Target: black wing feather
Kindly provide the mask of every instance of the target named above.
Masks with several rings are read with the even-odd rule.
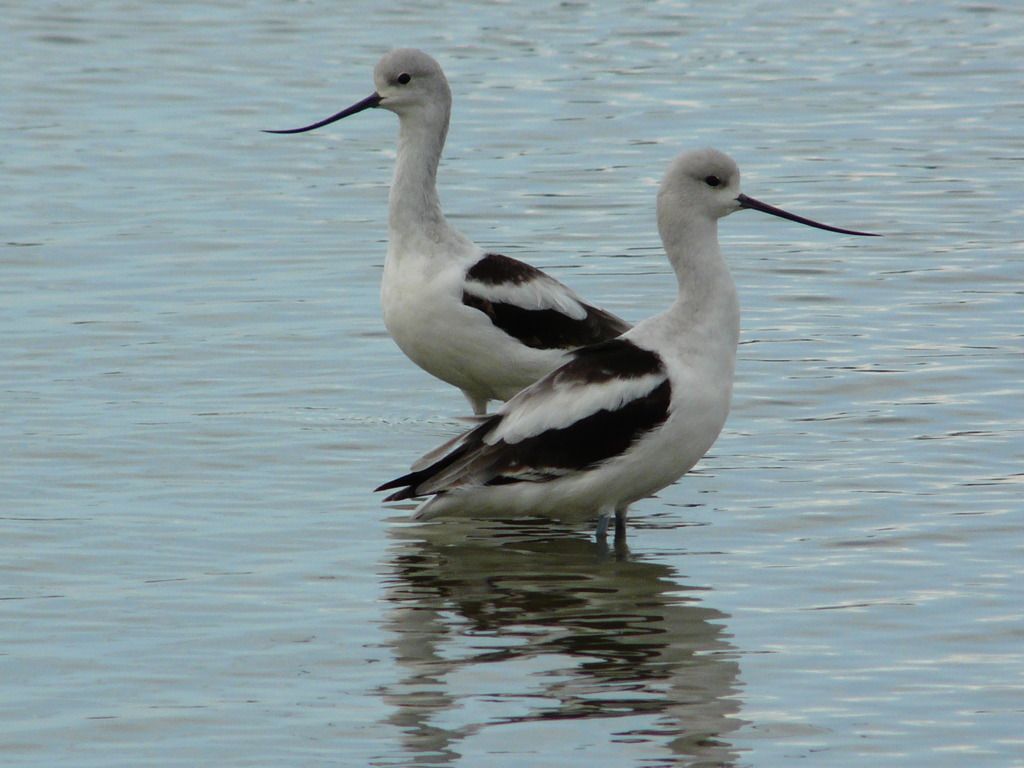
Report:
[[[521,482],[543,482],[570,472],[588,470],[625,451],[646,433],[657,427],[668,418],[671,401],[671,385],[666,378],[649,392],[614,409],[601,409],[563,428],[551,429],[513,443],[500,440],[491,445],[484,441],[505,416],[500,412],[466,433],[453,450],[426,468],[405,475],[382,485],[377,490],[402,488],[384,501],[396,501],[445,490],[421,490],[449,469],[454,469],[456,476],[464,481],[493,485]],[[664,374],[664,366],[656,354],[638,347],[626,340],[619,339],[574,351],[573,360],[529,389],[540,394],[566,381],[598,384],[617,377],[638,378],[653,374]]]
[[[579,302],[587,314],[581,320],[568,317],[556,309],[528,309],[508,303],[490,300],[467,289],[463,293],[462,300],[464,304],[485,313],[496,327],[530,347],[541,349],[571,349],[597,343],[617,337],[630,328],[628,323],[614,315],[584,302]],[[467,271],[467,279],[486,285],[521,285],[533,280],[551,280],[549,276],[533,266],[499,254],[487,254]]]
[[[641,436],[666,421],[671,395],[670,383],[666,380],[644,397],[635,399],[615,410],[601,410],[562,429],[553,429],[511,445],[501,443],[500,460],[491,467],[495,475],[486,484],[515,482],[520,473],[528,473],[533,481],[548,479],[564,473],[558,470],[584,471],[595,467],[604,461],[624,452]],[[534,468],[547,468],[553,471],[537,473]]]

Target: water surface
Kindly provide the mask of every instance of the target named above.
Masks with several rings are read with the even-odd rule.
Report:
[[[6,765],[664,766],[673,765],[1009,766],[1020,763],[1024,621],[1020,612],[1022,259],[1021,12],[1013,3],[858,2],[781,12],[777,3],[417,3],[223,2],[20,4],[4,13],[4,225],[0,248],[0,528],[2,535],[0,745]],[[442,202],[456,224],[481,245],[541,265],[590,299],[635,322],[670,302],[674,285],[653,228],[654,191],[667,162],[683,149],[712,144],[737,157],[748,194],[829,223],[885,233],[872,241],[829,235],[745,211],[721,223],[722,243],[742,295],[744,326],[733,414],[714,450],[683,482],[634,507],[628,549],[600,548],[586,532],[528,521],[416,527],[369,490],[462,426],[463,397],[406,362],[384,333],[377,302],[396,119],[377,110],[297,138],[259,133],[308,123],[370,94],[374,61],[392,45],[422,46],[442,61],[454,88],[455,114],[441,175]]]

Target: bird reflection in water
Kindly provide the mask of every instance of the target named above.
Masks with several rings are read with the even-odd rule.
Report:
[[[671,764],[733,765],[737,756],[725,736],[740,727],[736,653],[722,625],[727,615],[699,603],[696,588],[682,586],[673,567],[630,557],[624,545],[613,549],[566,529],[552,532],[552,521],[474,522],[463,527],[450,520],[443,525],[393,526],[394,545],[384,573],[389,610],[383,627],[392,635],[388,644],[406,677],[380,691],[384,701],[395,708],[388,722],[403,733],[400,754],[382,755],[376,765],[443,764],[494,753],[532,755],[549,762],[563,752],[582,760],[590,743],[594,766],[639,757]]]

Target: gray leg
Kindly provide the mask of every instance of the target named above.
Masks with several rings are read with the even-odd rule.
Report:
[[[486,414],[487,409],[488,399],[475,397],[465,390],[462,390],[464,395],[468,400],[475,415],[480,416]]]
[[[610,511],[602,511],[598,519],[598,523],[595,536],[598,540],[602,540],[606,538],[608,528],[612,512]],[[616,531],[618,526],[616,522]]]
[[[628,507],[623,507],[615,510],[615,541],[624,541],[626,537],[626,520],[628,512]]]

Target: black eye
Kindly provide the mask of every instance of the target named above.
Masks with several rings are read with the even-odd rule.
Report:
[[[403,73],[398,76],[397,81],[400,84],[404,85],[409,83],[412,79],[410,74],[407,73]]]
[[[722,180],[718,177],[714,175],[709,175],[704,178],[704,182],[709,186],[714,188],[718,187],[722,184]]]

